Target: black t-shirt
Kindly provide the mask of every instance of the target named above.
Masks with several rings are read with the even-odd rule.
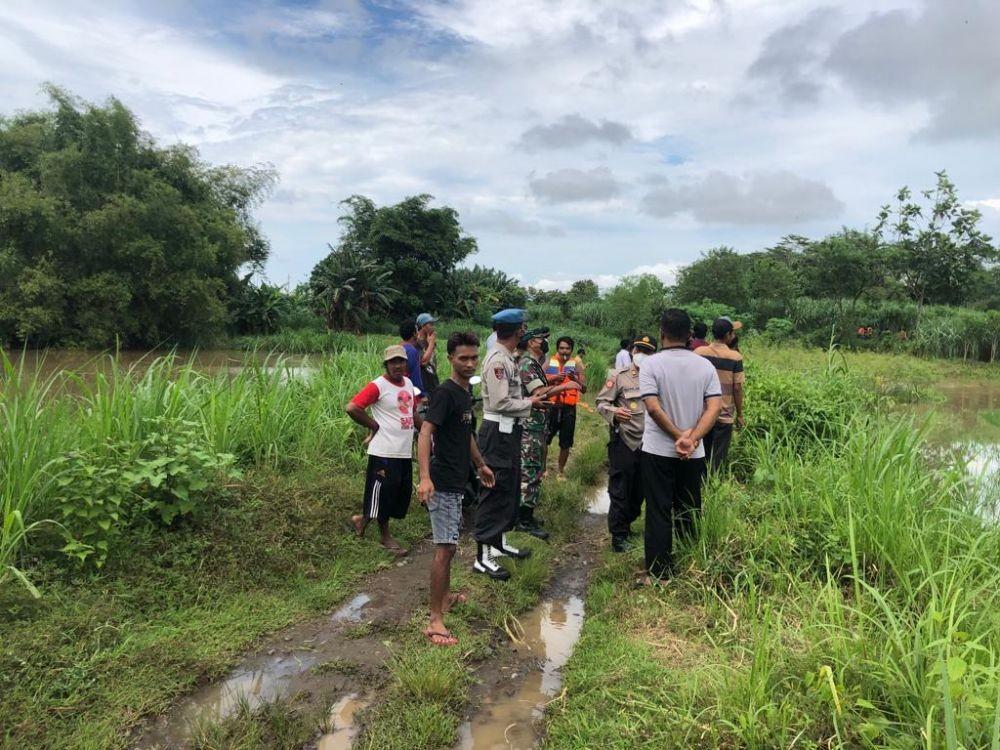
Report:
[[[437,491],[463,493],[468,480],[471,457],[470,443],[474,422],[472,397],[469,391],[460,387],[449,377],[434,391],[424,419],[435,425],[434,450],[430,468],[431,478]]]

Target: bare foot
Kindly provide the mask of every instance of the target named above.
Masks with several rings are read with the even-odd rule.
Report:
[[[466,594],[462,592],[456,592],[448,595],[445,605],[444,611],[448,613],[455,604],[463,604],[467,602],[468,598]]]
[[[458,644],[458,639],[446,629],[443,623],[439,625],[431,625],[423,631],[424,634],[432,644],[440,646],[454,646]]]
[[[359,538],[363,538],[365,529],[364,519],[362,515],[356,515],[351,516],[350,522],[356,534]]]
[[[400,545],[399,542],[390,536],[387,536],[382,539],[380,543],[382,547],[391,552],[398,557],[402,557],[408,554],[407,550]]]

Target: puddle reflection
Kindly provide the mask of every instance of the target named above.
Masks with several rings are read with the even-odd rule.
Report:
[[[520,621],[523,631],[521,647],[528,650],[542,662],[525,675],[512,696],[503,695],[486,702],[477,716],[460,726],[458,747],[462,750],[525,750],[535,746],[539,737],[534,722],[543,716],[545,703],[557,694],[562,684],[561,670],[568,660],[579,637],[584,617],[584,604],[582,598],[574,595],[566,599],[545,601]]]
[[[362,593],[357,595],[350,601],[338,609],[331,616],[331,620],[337,622],[358,622],[362,619],[363,609],[366,605],[372,601],[372,597],[366,593]]]
[[[330,731],[322,735],[318,742],[317,750],[349,750],[359,729],[355,721],[356,714],[368,706],[371,700],[365,698],[359,698],[357,693],[350,693],[342,698],[331,707],[329,718]]]

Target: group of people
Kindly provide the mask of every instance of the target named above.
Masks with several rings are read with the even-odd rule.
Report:
[[[472,569],[495,580],[507,580],[511,573],[497,562],[498,557],[526,558],[531,550],[516,548],[507,534],[515,529],[547,540],[543,522],[535,516],[550,443],[559,438],[558,477],[562,479],[574,440],[577,404],[587,387],[582,359],[573,356],[575,341],[561,336],[550,357],[548,328],[527,328],[525,310],[509,309],[493,315],[493,337],[480,367],[480,340],[473,331],[449,334],[446,346],[451,375],[441,383],[435,371],[436,319],[426,313],[400,326],[401,343],[385,348],[383,359],[384,372],[359,391],[347,406],[349,416],[368,430],[368,463],[362,513],[352,516],[351,529],[361,537],[372,519],[378,523],[382,546],[400,556],[407,552],[389,533],[389,519],[406,517],[412,491],[412,442],[417,434],[418,498],[429,511],[435,551],[431,572],[430,621],[424,635],[435,645],[455,645],[457,640],[444,624],[444,612],[464,595],[450,593],[450,571],[462,523],[463,502],[473,471],[477,488],[473,527],[477,550]],[[723,466],[734,426],[743,424],[743,359],[733,345],[740,324],[723,317],[712,323],[713,342],[692,341],[692,321],[685,311],[671,308],[662,315],[659,343],[647,335],[626,340],[597,398],[597,409],[609,425],[609,530],[614,551],[628,550],[631,527],[646,503],[644,583],[671,574],[673,535],[689,532],[701,502],[701,485],[706,472],[706,449],[713,469]],[[477,432],[472,384],[480,372],[482,413]]]

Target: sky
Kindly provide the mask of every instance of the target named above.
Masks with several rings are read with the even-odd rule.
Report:
[[[677,269],[710,248],[725,244],[745,253],[766,248],[790,233],[819,238],[846,226],[864,228],[899,187],[930,188],[937,170],[947,169],[963,200],[981,209],[986,231],[1000,235],[1000,0],[630,0],[626,2],[520,0],[390,0],[264,1],[4,0],[0,5],[0,115],[47,106],[41,84],[52,82],[91,102],[117,96],[161,144],[190,143],[211,163],[273,164],[280,182],[257,214],[273,248],[265,276],[276,284],[302,282],[339,236],[340,201],[356,193],[386,205],[423,192],[456,209],[480,250],[467,261],[495,267],[541,288],[563,288],[583,277],[610,287],[623,275],[648,272],[672,282]]]

